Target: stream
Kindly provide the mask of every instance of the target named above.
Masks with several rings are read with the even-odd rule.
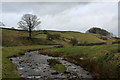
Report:
[[[37,52],[39,51],[32,51],[30,52],[26,52],[25,55],[24,55],[17,57],[13,57],[9,59],[13,62],[13,63],[17,65],[17,70],[22,78],[26,79],[30,79],[45,80],[83,80],[92,79],[92,77],[90,73],[82,68],[82,67],[76,65],[65,60],[61,57],[53,57],[45,55],[42,55]],[[50,66],[48,61],[47,60],[49,59],[56,59],[67,68],[67,70],[63,72],[58,72],[56,71]]]

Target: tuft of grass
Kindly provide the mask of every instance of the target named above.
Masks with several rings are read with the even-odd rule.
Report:
[[[58,72],[64,72],[67,68],[58,61],[59,60],[53,59],[49,59],[48,61],[50,66],[55,70]]]
[[[59,72],[63,72],[67,69],[64,65],[60,64],[56,64],[54,67],[55,70]]]

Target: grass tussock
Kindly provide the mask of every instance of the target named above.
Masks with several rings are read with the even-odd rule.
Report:
[[[58,72],[64,72],[67,68],[58,61],[59,60],[53,59],[49,59],[48,61],[50,66],[55,70]]]

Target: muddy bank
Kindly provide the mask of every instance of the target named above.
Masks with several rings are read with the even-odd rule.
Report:
[[[69,62],[64,60],[60,57],[53,57],[44,55],[38,54],[38,51],[33,51],[29,52],[26,52],[25,55],[17,57],[15,57],[11,58],[12,62],[16,64],[17,65],[17,69],[19,73],[22,76],[20,77],[27,78],[32,78],[30,79],[37,78],[39,80],[80,80],[91,79],[92,77],[90,73],[86,71],[82,68],[81,67]],[[50,66],[47,60],[49,59],[55,59],[59,60],[60,63],[64,65],[67,69],[66,71],[62,72],[57,72],[52,68]]]

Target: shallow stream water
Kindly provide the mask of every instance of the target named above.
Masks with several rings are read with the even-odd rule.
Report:
[[[92,77],[90,73],[82,68],[82,67],[76,65],[65,60],[60,57],[53,57],[45,55],[42,55],[37,52],[39,51],[32,51],[30,52],[26,52],[25,55],[17,57],[10,58],[14,64],[15,63],[17,65],[17,69],[19,73],[21,76],[22,77],[26,79],[34,79],[36,78],[38,80],[74,80],[72,79],[77,80],[81,80],[92,79]],[[49,62],[47,60],[49,59],[56,59],[65,66],[66,66],[67,70],[63,72],[60,73],[55,71],[54,69],[50,67]]]

